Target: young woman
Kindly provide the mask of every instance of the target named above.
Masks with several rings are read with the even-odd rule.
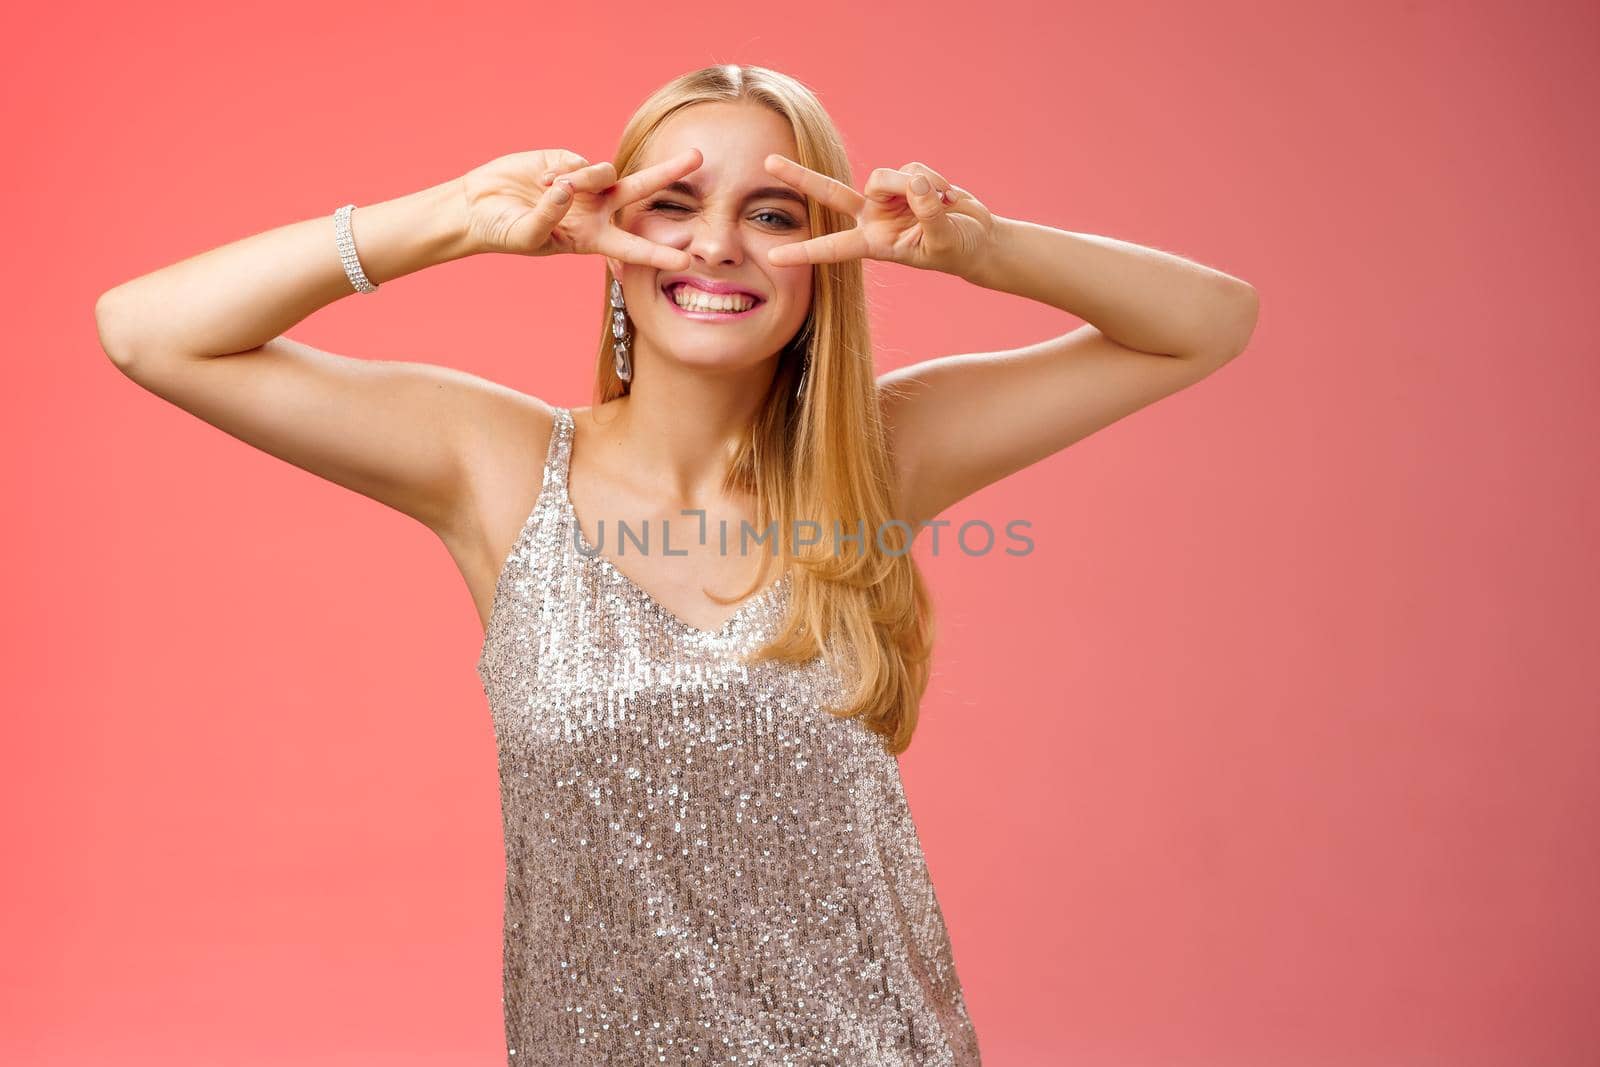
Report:
[[[926,591],[908,549],[917,531],[952,503],[1209,374],[1243,350],[1257,317],[1253,288],[1228,275],[1152,249],[996,216],[975,196],[922,162],[873,172],[857,192],[836,127],[805,85],[763,67],[725,65],[692,72],[659,89],[631,118],[614,161],[595,163],[564,149],[513,153],[424,192],[264,232],[115,287],[96,306],[104,349],[132,380],[246,442],[412,516],[437,533],[460,568],[486,628],[479,668],[496,729],[506,845],[504,1001],[510,1063],[978,1064],[979,1048],[898,772],[927,680],[933,630]],[[342,358],[288,339],[283,332],[331,301],[443,261],[486,252],[604,256],[607,296],[593,405],[570,409],[443,367]],[[1062,308],[1088,324],[1028,348],[936,358],[875,376],[861,264],[867,257],[943,273]],[[605,516],[620,524],[608,549]]]

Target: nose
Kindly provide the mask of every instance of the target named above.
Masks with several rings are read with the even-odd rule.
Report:
[[[703,210],[693,223],[689,251],[691,255],[708,263],[737,265],[742,262],[743,254],[738,219],[734,215]]]

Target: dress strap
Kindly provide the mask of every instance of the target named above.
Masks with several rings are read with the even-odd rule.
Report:
[[[567,493],[573,429],[573,421],[570,408],[554,406],[554,422],[543,474],[542,493],[558,501],[564,501]]]

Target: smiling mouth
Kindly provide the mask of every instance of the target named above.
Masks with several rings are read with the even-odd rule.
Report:
[[[741,319],[751,314],[765,303],[764,299],[750,295],[732,294],[707,294],[683,282],[661,288],[662,293],[674,310],[686,317],[707,321],[725,321]],[[693,293],[696,303],[687,306],[679,300],[679,294],[685,292]]]

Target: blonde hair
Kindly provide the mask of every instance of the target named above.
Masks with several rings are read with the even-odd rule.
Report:
[[[808,662],[821,653],[837,664],[838,641],[849,654],[853,689],[831,715],[860,719],[894,756],[909,747],[928,680],[934,632],[931,600],[909,548],[914,538],[906,522],[892,522],[892,462],[878,404],[862,263],[851,260],[813,265],[813,300],[806,322],[782,351],[768,396],[749,427],[723,489],[754,496],[758,534],[775,522],[777,551],[792,584],[790,609],[772,640],[750,654],[749,661]],[[613,159],[619,178],[639,169],[640,157],[663,122],[679,110],[700,102],[747,102],[767,107],[786,118],[794,130],[798,163],[854,187],[846,152],[836,127],[811,89],[788,75],[753,65],[723,64],[685,73],[654,92],[629,119]],[[614,370],[609,290],[613,276],[608,263],[595,398],[600,404],[628,392]],[[808,197],[812,237],[853,226],[848,217]],[[799,553],[790,541],[797,522],[819,541]],[[840,552],[833,551],[835,530],[839,538],[860,535]]]

